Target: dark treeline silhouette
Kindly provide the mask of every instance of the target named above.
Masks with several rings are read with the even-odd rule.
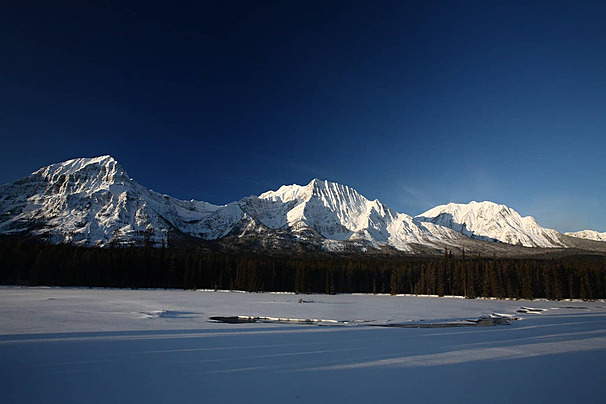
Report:
[[[352,292],[371,293],[450,295],[470,297],[580,299],[606,298],[606,257],[599,255],[574,256],[554,259],[519,259],[488,257],[468,257],[447,252],[441,257],[416,257],[397,255],[367,255],[303,254],[283,255],[239,254],[216,251],[207,252],[147,247],[88,248],[65,245],[51,245],[4,237],[0,242],[0,284],[138,288],[229,289],[252,291],[286,291],[302,293],[324,293],[328,294]]]

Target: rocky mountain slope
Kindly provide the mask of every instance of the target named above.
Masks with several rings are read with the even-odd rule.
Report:
[[[415,218],[395,211],[377,200],[369,200],[350,187],[328,181],[312,180],[308,185],[290,185],[221,206],[199,201],[183,201],[148,190],[130,178],[120,164],[110,156],[75,159],[45,167],[20,180],[0,186],[0,234],[24,234],[40,237],[52,243],[69,243],[91,246],[123,245],[149,243],[156,246],[167,245],[172,240],[185,237],[191,240],[217,241],[223,247],[266,249],[308,249],[334,251],[363,251],[388,249],[409,252],[438,253],[446,248],[476,251],[507,250],[509,244],[528,247],[559,248],[570,246],[569,239],[554,230],[541,228],[532,217],[522,217],[511,208],[489,202],[438,206]]]

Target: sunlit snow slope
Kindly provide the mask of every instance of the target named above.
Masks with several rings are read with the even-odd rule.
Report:
[[[554,230],[542,228],[531,216],[523,217],[517,212],[509,207],[491,202],[472,202],[468,204],[452,203],[435,207],[418,216],[417,219],[453,229],[475,239],[494,241],[529,247],[562,247],[563,245],[560,239],[560,233]]]
[[[569,232],[565,233],[565,235],[590,240],[606,242],[606,232],[600,233],[596,231],[590,230],[582,230],[584,231],[573,232]]]

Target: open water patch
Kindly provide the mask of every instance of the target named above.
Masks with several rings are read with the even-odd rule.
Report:
[[[208,319],[212,322],[231,324],[264,323],[289,324],[328,326],[367,326],[397,328],[438,328],[461,327],[482,327],[504,325],[509,325],[511,321],[519,319],[517,317],[497,314],[489,316],[483,316],[477,319],[472,319],[444,322],[423,322],[423,321],[407,323],[376,323],[371,320],[345,320],[323,319],[307,319],[253,316],[213,316]]]
[[[345,321],[329,319],[311,319],[289,318],[258,316],[213,316],[209,318],[212,322],[215,322],[233,324],[258,323],[298,324],[307,325],[356,325],[364,323],[366,321],[358,320]]]
[[[191,318],[195,318],[199,317],[199,313],[193,312],[182,311],[160,310],[153,310],[155,311],[143,312],[139,313],[143,318],[152,319],[163,318],[176,319]]]

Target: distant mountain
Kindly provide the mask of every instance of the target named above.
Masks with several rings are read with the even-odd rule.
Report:
[[[447,227],[478,240],[498,241],[504,243],[529,247],[542,247],[546,248],[565,247],[564,243],[561,239],[561,234],[554,230],[542,228],[531,216],[523,217],[517,212],[509,207],[491,202],[473,202],[466,204],[452,203],[435,207],[416,217],[419,220]]]
[[[503,243],[529,247],[562,248],[572,245],[583,249],[584,241],[569,243],[558,231],[541,228],[531,216],[523,218],[511,208],[490,202],[441,205],[416,217],[396,212],[377,200],[369,200],[350,187],[332,182],[315,179],[306,185],[286,185],[258,196],[252,196],[221,206],[199,201],[184,201],[146,189],[130,178],[120,164],[109,155],[93,158],[79,158],[45,167],[20,180],[0,186],[0,234],[32,235],[53,243],[68,243],[90,246],[124,245],[150,243],[155,246],[168,245],[176,240],[205,241],[217,243],[218,248],[290,250],[365,251],[389,249],[407,252],[439,253],[445,249],[465,248],[470,251],[509,251]]]
[[[606,232],[600,233],[596,231],[590,230],[582,230],[584,231],[573,232],[569,232],[565,233],[565,235],[578,238],[590,240],[606,242]]]

